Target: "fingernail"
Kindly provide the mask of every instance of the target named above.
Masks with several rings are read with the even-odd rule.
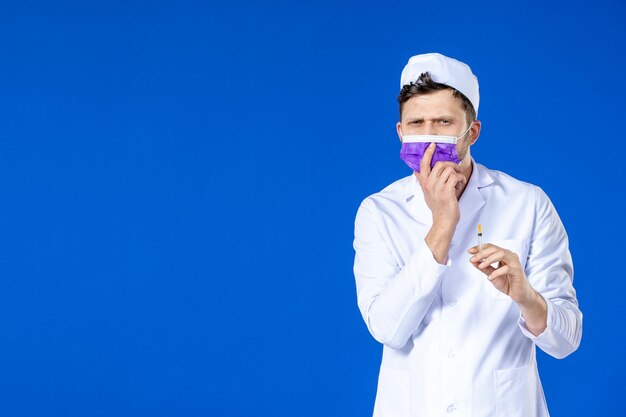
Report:
[[[431,148],[435,146],[435,143],[432,143],[428,146]]]
[[[474,256],[470,258],[470,261],[475,262],[476,261],[476,257]]]

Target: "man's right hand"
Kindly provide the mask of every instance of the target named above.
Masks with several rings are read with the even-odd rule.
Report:
[[[430,249],[436,261],[441,264],[446,264],[451,241],[460,218],[460,212],[457,194],[462,192],[467,181],[459,166],[451,162],[444,162],[438,161],[431,170],[430,165],[436,146],[433,142],[427,149],[420,164],[420,173],[415,172],[424,194],[425,201],[432,213],[433,219],[433,225],[424,240]]]
[[[415,172],[422,189],[426,203],[432,212],[433,219],[433,223],[441,224],[456,227],[460,219],[460,213],[457,193],[460,193],[464,188],[467,180],[461,172],[461,167],[451,162],[446,162],[438,161],[431,170],[431,162],[435,149],[436,145],[432,142],[425,152],[420,165],[420,172]]]

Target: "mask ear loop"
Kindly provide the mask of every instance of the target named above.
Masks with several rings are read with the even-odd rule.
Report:
[[[474,122],[471,122],[467,129],[459,136],[457,136],[457,140],[461,138],[466,135],[472,126]]]

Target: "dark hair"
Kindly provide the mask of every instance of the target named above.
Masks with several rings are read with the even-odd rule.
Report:
[[[467,117],[470,122],[476,120],[476,113],[474,107],[467,97],[457,90],[447,85],[434,82],[431,77],[429,72],[423,72],[416,81],[403,86],[397,99],[399,104],[399,115],[401,120],[404,103],[413,97],[417,96],[430,94],[439,91],[447,89],[452,90],[453,96],[461,99],[462,105]]]

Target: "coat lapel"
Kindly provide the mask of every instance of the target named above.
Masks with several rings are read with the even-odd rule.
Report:
[[[481,189],[493,183],[493,179],[485,167],[475,162],[472,157],[473,170],[469,181],[459,201],[459,206],[461,214],[461,222],[464,222],[464,220],[473,218],[474,214],[480,210],[486,203],[483,193]]]

